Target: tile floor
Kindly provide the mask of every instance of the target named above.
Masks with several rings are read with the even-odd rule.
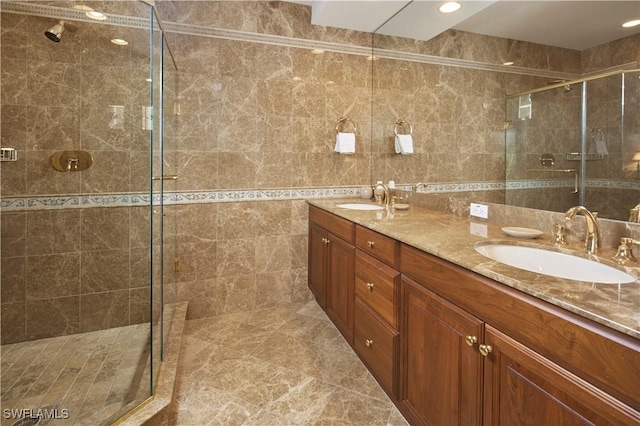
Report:
[[[69,419],[43,420],[38,425],[96,425],[109,424],[131,407],[144,400],[149,394],[149,376],[143,372],[147,365],[148,356],[149,324],[139,324],[130,326],[6,345],[2,345],[1,369],[2,411],[2,426],[11,425],[19,420],[4,410],[17,409],[58,409],[58,415],[63,416],[62,408],[68,410]]]
[[[405,420],[315,302],[304,305],[293,305],[188,321],[183,340],[176,395],[170,420],[173,425],[408,425]]]

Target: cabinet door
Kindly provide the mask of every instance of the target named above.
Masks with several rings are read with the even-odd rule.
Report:
[[[477,342],[470,346],[466,343],[467,335],[472,343],[474,338],[481,342],[483,325],[481,321],[456,307],[413,281],[403,277],[401,284],[402,307],[401,312],[401,405],[411,424],[430,425],[477,425],[481,423],[482,393],[482,358],[477,349]]]
[[[308,245],[309,249],[308,256],[308,285],[310,289],[315,296],[318,303],[323,309],[326,309],[326,299],[327,291],[326,287],[327,277],[327,247],[328,241],[327,236],[328,234],[326,230],[311,222],[309,225],[309,238]]]
[[[354,348],[363,361],[389,394],[395,397],[397,393],[396,389],[397,379],[397,353],[398,333],[377,316],[360,298],[356,296],[355,309],[355,317]]]
[[[354,305],[355,294],[354,285],[354,278],[355,248],[332,234],[328,234],[329,243],[328,246],[328,267],[327,296],[326,313],[343,335],[350,345],[353,343]]]
[[[603,425],[625,425],[640,424],[640,413],[627,406],[520,343],[487,325],[484,342],[492,348],[485,361],[484,384],[485,394],[484,425]]]

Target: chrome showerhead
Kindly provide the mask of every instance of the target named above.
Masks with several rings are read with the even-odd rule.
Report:
[[[64,21],[61,20],[60,22],[56,24],[52,27],[49,30],[45,31],[45,35],[51,40],[55,42],[60,42],[61,35],[63,34],[64,30]]]

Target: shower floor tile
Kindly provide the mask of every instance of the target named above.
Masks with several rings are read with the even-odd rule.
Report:
[[[61,418],[68,412],[68,419],[42,421],[38,424],[85,425],[95,425],[110,424],[134,398],[139,387],[150,388],[148,374],[136,375],[148,357],[149,324],[139,324],[130,326],[32,341],[3,345],[0,363],[1,400],[3,409],[2,426],[10,426],[19,419],[6,414],[8,410],[56,410]]]
[[[169,424],[178,426],[234,424],[245,425],[405,425],[408,424],[317,304],[312,301],[304,306],[294,305],[187,321],[183,342],[176,394]]]

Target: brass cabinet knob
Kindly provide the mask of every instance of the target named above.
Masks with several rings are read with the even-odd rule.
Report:
[[[374,340],[366,339],[365,342],[366,347],[371,348],[374,342],[372,341]]]
[[[330,240],[326,238],[322,238],[322,242],[325,244],[329,244],[330,242]]]
[[[478,340],[476,336],[467,335],[466,337],[465,335],[465,343],[469,346],[473,346]]]
[[[482,355],[486,357],[487,356],[492,352],[492,347],[489,345],[482,344],[480,345],[479,346],[479,350]]]
[[[373,291],[374,287],[374,283],[367,283],[367,288],[371,291]]]
[[[373,249],[374,247],[374,241],[367,241],[367,244],[369,248]]]

